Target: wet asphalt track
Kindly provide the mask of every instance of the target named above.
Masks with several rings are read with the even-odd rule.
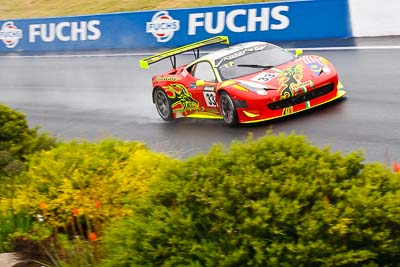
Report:
[[[330,145],[332,150],[346,152],[362,149],[368,162],[373,161],[387,162],[400,159],[400,49],[392,49],[305,51],[305,54],[320,54],[333,62],[348,93],[344,100],[282,119],[232,128],[227,127],[221,120],[205,120],[185,119],[172,123],[165,123],[159,117],[151,99],[151,75],[167,70],[170,66],[169,60],[151,66],[150,70],[141,70],[137,62],[141,56],[133,55],[87,57],[83,56],[43,57],[23,57],[19,55],[0,55],[0,101],[25,113],[31,126],[40,126],[42,130],[66,140],[86,138],[92,140],[96,140],[109,136],[113,136],[127,140],[136,140],[143,141],[154,150],[168,153],[177,157],[185,157],[207,151],[213,143],[222,143],[228,145],[234,140],[244,140],[250,132],[256,137],[263,136],[269,128],[275,133],[283,132],[288,133],[293,132],[305,134],[313,144],[323,147]],[[400,38],[354,39],[344,45],[369,45],[400,46]],[[311,43],[287,44],[288,47],[300,47],[315,46]],[[344,44],[326,42],[327,46],[340,46]],[[182,55],[181,60],[190,59],[191,55]]]

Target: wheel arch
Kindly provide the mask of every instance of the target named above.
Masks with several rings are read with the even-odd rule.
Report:
[[[155,100],[154,96],[156,89],[158,89],[165,90],[160,86],[155,86],[154,88],[153,86],[152,95],[152,100],[153,104],[155,104]]]
[[[235,106],[235,102],[234,101],[237,97],[237,95],[231,92],[230,91],[230,90],[224,87],[219,89],[216,92],[217,100],[216,98],[217,103],[219,103],[219,99],[221,94],[224,93],[228,94],[231,98],[233,101]],[[219,106],[218,107],[219,109]]]
[[[217,100],[216,98],[217,104],[219,100],[221,94],[225,92],[226,93],[230,95],[229,91],[224,87],[225,88],[221,88],[216,91]]]
[[[226,123],[230,126],[234,126],[238,124],[239,123],[237,110],[236,107],[235,102],[232,96],[228,91],[224,89],[220,89],[217,93],[218,99],[217,97],[218,108],[221,115],[222,115],[225,122]],[[229,100],[231,107],[232,108],[228,108],[228,112],[224,109],[227,107],[223,108],[221,104],[222,98],[220,97],[223,93],[224,94],[227,96],[224,98],[229,99]],[[230,116],[226,117],[226,114],[228,114],[231,113],[231,116]],[[230,109],[233,109],[232,114],[229,110]],[[230,117],[232,116],[231,120],[228,120],[229,117]]]

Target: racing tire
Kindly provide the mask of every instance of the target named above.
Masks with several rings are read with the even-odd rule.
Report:
[[[234,104],[229,94],[225,92],[222,92],[219,97],[219,104],[221,115],[223,116],[224,122],[230,126],[234,126],[238,124],[238,117],[236,109]]]
[[[153,93],[154,101],[157,111],[162,119],[166,121],[172,121],[173,119],[173,112],[171,106],[170,101],[164,90],[160,88],[156,88]]]

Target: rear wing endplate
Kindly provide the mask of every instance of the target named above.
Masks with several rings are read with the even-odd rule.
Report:
[[[195,57],[198,58],[199,56],[199,48],[210,45],[220,43],[225,44],[229,44],[229,38],[226,36],[216,36],[211,38],[200,41],[173,49],[153,55],[142,59],[139,62],[141,68],[148,69],[150,64],[152,64],[169,57],[174,68],[176,68],[176,60],[175,56],[182,53],[189,51],[194,51]]]

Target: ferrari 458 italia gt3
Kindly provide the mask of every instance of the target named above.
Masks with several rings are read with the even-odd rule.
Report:
[[[302,55],[302,50],[298,49],[295,55],[284,49],[266,42],[248,42],[226,47],[200,57],[199,48],[217,43],[230,44],[227,36],[218,36],[153,55],[140,60],[140,67],[147,68],[151,64],[167,58],[171,59],[172,69],[165,73],[152,77],[153,101],[161,118],[168,121],[183,117],[202,118],[217,118],[222,119],[229,125],[264,121],[284,116],[312,108],[340,98],[346,93],[343,89],[334,66],[329,61],[322,57],[314,55]],[[189,51],[193,51],[195,60],[182,66],[176,66],[176,55]]]

